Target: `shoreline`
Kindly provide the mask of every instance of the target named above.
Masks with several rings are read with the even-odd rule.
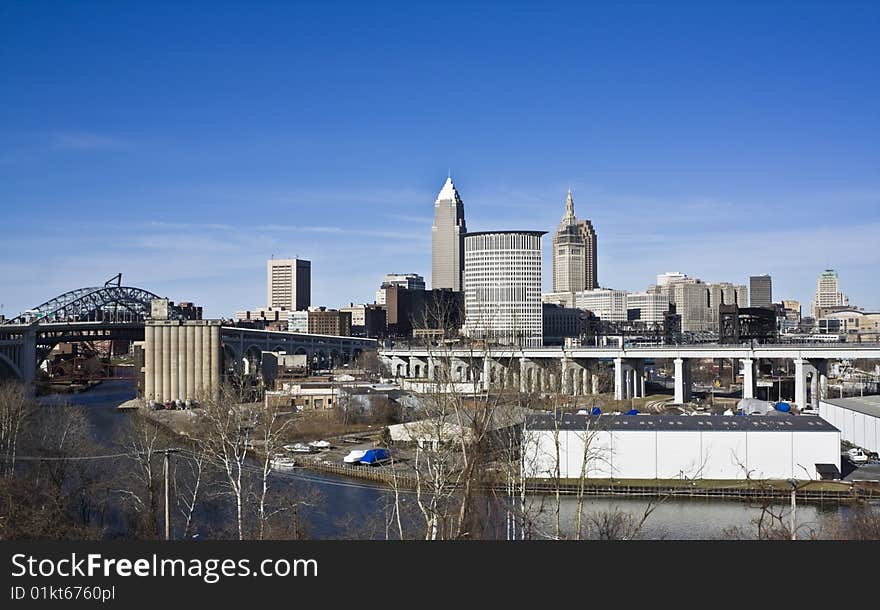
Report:
[[[760,481],[654,479],[634,480],[596,479],[584,485],[583,493],[589,496],[658,497],[669,496],[689,498],[709,498],[745,500],[770,499],[787,500],[791,495],[791,487],[787,481],[766,480]],[[396,477],[389,469],[380,467],[348,465],[324,461],[320,454],[308,455],[292,455],[298,467],[309,471],[380,483],[377,487],[393,492],[395,481],[399,489],[414,490],[418,483],[414,475],[397,473]],[[843,481],[806,481],[797,492],[798,500],[817,503],[828,502],[848,503],[866,499],[880,499],[880,486],[861,485]],[[192,437],[162,418],[153,416],[154,412],[146,408],[142,400],[135,398],[119,404],[116,409],[122,412],[135,411],[179,438],[193,441]],[[556,482],[551,479],[531,479],[526,482],[526,493],[556,494]],[[559,493],[568,496],[578,494],[581,482],[574,480],[559,480]],[[507,492],[508,487],[506,481],[481,485],[483,491]],[[255,457],[265,457],[256,449],[251,449]],[[519,491],[519,482],[514,486]]]

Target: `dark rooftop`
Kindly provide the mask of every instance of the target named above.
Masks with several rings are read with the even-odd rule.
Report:
[[[605,415],[595,416],[566,414],[561,416],[559,430],[586,430],[685,431],[826,431],[839,431],[835,427],[819,417],[811,416],[794,416],[778,417],[756,416],[695,416],[675,415],[671,416],[641,415]],[[552,414],[540,414],[527,417],[527,428],[535,430],[553,430],[554,426]]]

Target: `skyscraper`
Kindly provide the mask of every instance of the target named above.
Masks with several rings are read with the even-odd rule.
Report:
[[[845,306],[848,305],[848,298],[840,292],[837,272],[832,269],[826,269],[820,275],[817,281],[817,287],[815,299],[812,304],[811,313],[814,318],[820,317],[822,312],[820,310],[824,308]]]
[[[432,228],[432,289],[445,288],[460,292],[463,288],[464,246],[464,236],[466,232],[463,203],[450,177],[448,177],[434,204],[434,222]]]
[[[754,276],[750,276],[750,293],[751,297],[750,306],[755,307],[770,308],[772,303],[772,280],[769,274]]]
[[[543,319],[541,289],[541,239],[543,231],[492,231],[471,233],[465,237],[465,331],[468,336],[506,344],[532,347],[543,345]]]
[[[553,237],[553,292],[577,292],[597,288],[597,261],[596,234],[590,220],[579,221],[575,215],[571,191],[569,190],[566,201],[565,213]]]
[[[290,310],[303,310],[308,308],[310,304],[310,261],[294,258],[292,259],[270,259],[267,263],[267,306],[271,308],[284,308]]]

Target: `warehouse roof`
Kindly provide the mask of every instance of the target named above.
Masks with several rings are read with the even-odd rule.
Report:
[[[559,418],[559,430],[584,430],[677,431],[801,431],[838,431],[835,427],[819,417],[813,416],[791,416],[779,417],[757,416],[694,416],[676,415],[672,416],[636,415],[602,415],[596,416],[565,414]],[[551,430],[555,428],[553,414],[546,413],[527,417],[526,428],[534,430]]]
[[[852,397],[847,398],[825,399],[822,402],[828,403],[837,406],[875,417],[880,418],[880,396],[874,396]]]

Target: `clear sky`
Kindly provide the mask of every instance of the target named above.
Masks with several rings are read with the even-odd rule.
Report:
[[[121,270],[125,283],[204,305],[206,316],[230,316],[236,309],[265,305],[265,259],[297,255],[312,260],[312,303],[334,306],[371,300],[384,272],[418,272],[430,280],[430,229],[435,197],[450,170],[464,201],[468,229],[554,229],[563,214],[566,189],[572,187],[577,215],[591,219],[598,233],[599,279],[603,286],[641,291],[663,271],[680,271],[707,281],[747,283],[749,274],[772,273],[775,300],[795,297],[807,307],[821,269],[833,266],[853,303],[880,311],[880,2],[656,2],[652,3],[370,2],[22,2],[0,1],[0,302],[7,317],[72,288],[98,284]],[[544,238],[544,288],[550,290],[549,235]]]

